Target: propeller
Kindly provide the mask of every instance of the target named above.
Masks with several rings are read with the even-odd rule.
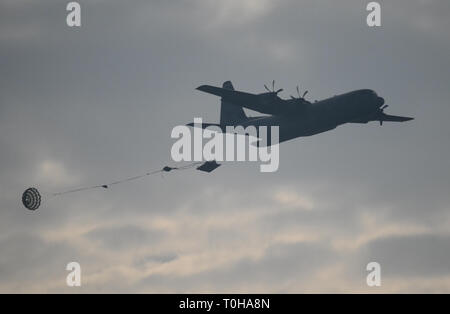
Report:
[[[298,97],[297,98],[291,95],[291,97],[290,95],[291,99],[300,99],[304,100],[305,97],[309,91],[307,90],[304,92],[302,96],[300,96],[300,92],[299,87],[297,84],[296,89]]]
[[[385,109],[389,107],[389,105],[385,105],[387,104],[383,105],[380,109],[381,114],[385,113],[384,112],[384,108]],[[383,124],[383,120],[379,120],[380,126],[384,125]]]
[[[273,80],[272,83],[272,89],[269,89],[265,83],[264,85],[265,89],[270,93],[274,93],[277,94],[281,92],[282,91],[284,90],[281,88],[275,91],[275,80]]]

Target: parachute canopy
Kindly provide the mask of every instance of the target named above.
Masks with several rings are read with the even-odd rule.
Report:
[[[37,189],[32,187],[25,190],[22,196],[22,202],[25,207],[30,210],[34,211],[38,209],[41,203],[41,196],[38,190]]]

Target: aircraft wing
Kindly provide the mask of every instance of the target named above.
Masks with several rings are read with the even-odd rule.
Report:
[[[409,121],[415,119],[411,117],[398,116],[385,114],[383,113],[379,113],[379,114],[365,118],[357,119],[349,122],[354,123],[367,123],[371,121],[378,121],[382,122],[386,121],[391,122],[404,122]]]
[[[399,122],[403,122],[412,120],[415,118],[400,116],[390,115],[386,114],[382,114],[381,116],[380,114],[380,119],[376,119],[374,120],[380,121],[384,121]]]
[[[227,101],[236,105],[260,112],[264,108],[261,108],[261,100],[259,96],[254,94],[238,91],[227,89],[222,88],[209,85],[202,85],[196,89],[206,93],[215,95],[221,97]]]

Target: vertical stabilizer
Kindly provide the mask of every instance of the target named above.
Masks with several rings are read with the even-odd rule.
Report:
[[[220,124],[226,126],[232,126],[237,125],[241,122],[247,119],[247,117],[242,107],[233,104],[228,102],[221,99]],[[225,89],[235,90],[234,89],[231,81],[224,82],[222,87]]]

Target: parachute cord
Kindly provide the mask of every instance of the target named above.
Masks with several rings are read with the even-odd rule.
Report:
[[[54,197],[66,194],[79,192],[89,190],[101,188],[106,189],[110,187],[108,186],[121,184],[123,183],[140,179],[144,177],[159,173],[168,172],[175,170],[186,170],[202,164],[204,162],[194,162],[185,166],[177,167],[173,167],[165,166],[163,169],[147,172],[144,174],[139,175],[122,179],[108,183],[85,187],[82,187],[61,192],[51,193],[50,196]]]

